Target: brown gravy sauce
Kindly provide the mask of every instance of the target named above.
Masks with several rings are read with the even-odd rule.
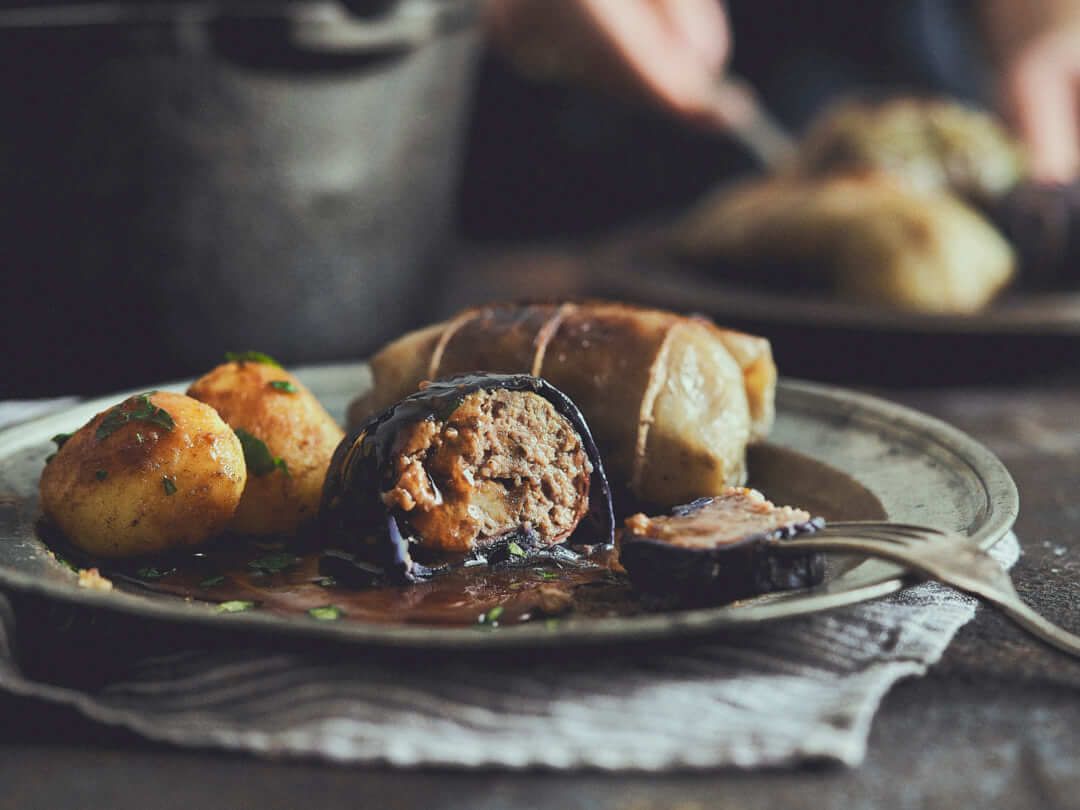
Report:
[[[123,590],[148,591],[211,604],[235,601],[256,603],[253,609],[281,615],[294,615],[330,605],[340,608],[340,620],[399,625],[450,626],[505,626],[572,615],[576,617],[629,616],[660,607],[642,600],[625,577],[614,569],[614,551],[605,547],[596,548],[575,564],[543,559],[528,564],[458,567],[419,584],[358,589],[327,581],[319,571],[320,550],[290,549],[290,542],[275,544],[239,537],[226,537],[192,554],[121,562],[88,559],[43,527],[41,534],[51,548],[80,567],[97,567]],[[880,519],[886,515],[877,498],[852,478],[820,462],[788,450],[766,445],[751,451],[752,483],[778,504],[795,504],[827,519]],[[253,562],[285,554],[296,560],[279,572],[268,573],[251,566]],[[551,589],[564,591],[566,598],[552,600]]]
[[[169,562],[176,569],[153,581],[128,572],[107,571],[111,575],[150,590],[196,600],[219,602],[234,600],[255,602],[260,610],[281,614],[297,614],[328,605],[339,607],[342,619],[390,624],[415,624],[433,626],[459,626],[485,623],[491,610],[501,605],[502,610],[495,621],[502,625],[545,619],[564,611],[544,612],[540,588],[566,590],[570,609],[577,615],[625,615],[629,611],[630,587],[608,567],[614,552],[605,549],[595,552],[580,564],[561,565],[550,562],[519,565],[457,567],[418,584],[356,588],[330,583],[318,572],[319,552],[298,553],[296,564],[279,573],[264,573],[251,569],[249,562],[288,551],[267,551],[246,540],[235,538],[223,549],[211,549],[187,562]],[[225,577],[219,584],[200,585],[215,577]]]

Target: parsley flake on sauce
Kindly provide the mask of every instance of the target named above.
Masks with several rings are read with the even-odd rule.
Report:
[[[205,589],[215,587],[224,583],[225,579],[225,575],[215,575],[207,578],[199,582],[199,587]]]
[[[177,489],[176,485],[172,479],[166,476],[165,475],[162,479],[163,488],[166,495],[170,496],[176,493]]]
[[[137,570],[136,574],[140,579],[149,580],[155,580],[160,579],[174,572],[176,568],[162,569],[155,567],[145,567]]]
[[[291,553],[287,552],[275,552],[253,560],[248,563],[248,567],[259,573],[268,574],[279,573],[292,567],[299,563],[300,559]]]
[[[515,542],[510,542],[508,546],[508,550],[511,556],[520,558],[524,558],[527,556],[525,551]]]
[[[242,428],[235,428],[234,431],[241,443],[248,471],[259,477],[269,474],[280,469],[284,475],[289,476],[287,464],[283,458],[273,456],[265,442]]]
[[[236,613],[248,611],[255,607],[255,603],[250,601],[236,600],[231,600],[217,604],[216,613]]]
[[[174,429],[175,423],[171,415],[165,410],[153,404],[150,398],[154,392],[149,392],[129,398],[106,412],[95,432],[95,437],[99,442],[107,438],[125,425],[135,421],[148,423],[168,432]],[[141,444],[143,440],[141,432],[137,437]]]
[[[502,616],[504,609],[502,605],[497,605],[485,613],[480,615],[478,618],[478,624],[485,625],[494,626],[498,624],[498,619]]]
[[[103,481],[108,477],[108,472],[103,469],[98,469],[95,474],[95,478],[99,481]]]
[[[338,606],[330,604],[328,605],[312,608],[307,611],[312,618],[322,621],[331,621],[339,619],[343,612]]]
[[[276,367],[281,367],[280,363],[270,356],[264,353],[256,351],[246,351],[242,352],[226,352],[225,356],[226,362],[234,362],[242,364],[248,362],[268,365]]]
[[[268,386],[276,390],[288,393],[296,393],[298,390],[296,386],[291,382],[286,380],[275,380],[269,382]]]

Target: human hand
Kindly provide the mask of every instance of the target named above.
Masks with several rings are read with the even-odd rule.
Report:
[[[625,98],[651,102],[687,120],[707,126],[722,127],[728,117],[728,98],[716,88],[731,47],[726,17],[720,0],[492,0],[488,7],[488,26],[494,42],[522,71],[535,77],[579,82]]]
[[[1062,183],[1074,180],[1080,173],[1080,0],[984,0],[983,8],[987,37],[998,63],[999,88],[1003,110],[1028,148],[1032,176],[1038,181]]]

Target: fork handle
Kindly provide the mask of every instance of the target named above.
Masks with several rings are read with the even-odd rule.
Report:
[[[1047,644],[1061,651],[1080,658],[1080,636],[1069,632],[1051,622],[1039,614],[1014,594],[1007,593],[992,587],[969,590],[971,592],[996,606],[1014,622]]]
[[[905,566],[921,576],[930,578],[978,597],[994,605],[1019,626],[1049,645],[1072,656],[1080,658],[1080,637],[1057,626],[1037,613],[1019,598],[1010,584],[1004,587],[969,577],[941,576],[939,572],[931,572],[917,567],[918,563],[903,547],[877,542],[870,545],[867,541],[853,538],[810,535],[789,540],[777,541],[777,548],[792,549],[801,548],[822,551],[846,551],[869,555]]]

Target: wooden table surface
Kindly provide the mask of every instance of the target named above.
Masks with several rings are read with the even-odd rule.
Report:
[[[425,771],[335,767],[307,762],[272,763],[213,751],[180,751],[96,727],[62,709],[0,697],[0,808],[59,810],[66,808],[260,808],[461,808],[465,810],[608,808],[615,810],[808,807],[823,808],[954,808],[959,807],[1080,808],[1080,664],[1042,647],[985,607],[959,634],[939,664],[925,677],[902,683],[886,696],[873,724],[868,757],[861,768],[813,767],[787,771],[630,775]],[[1019,593],[1042,614],[1080,633],[1080,376],[1065,375],[982,387],[889,390],[877,393],[945,419],[984,442],[1003,459],[1018,483],[1022,504],[1017,530],[1024,552],[1013,573]]]

